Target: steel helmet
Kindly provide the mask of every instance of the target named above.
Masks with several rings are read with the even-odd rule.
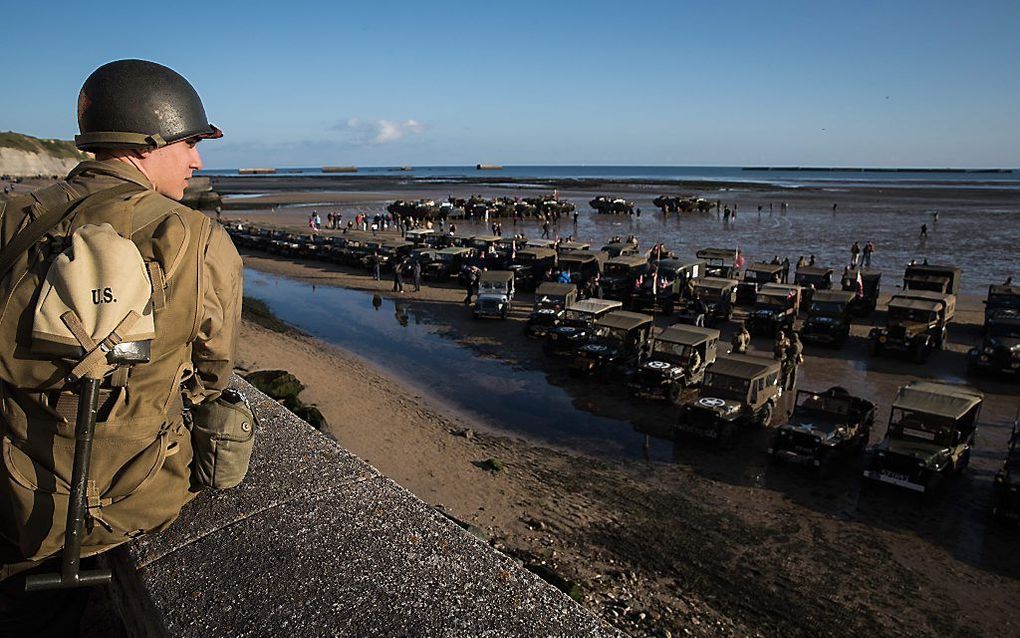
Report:
[[[82,150],[92,150],[105,148],[159,148],[168,144],[190,138],[216,139],[223,136],[221,130],[209,123],[201,100],[192,85],[182,76],[168,67],[144,60],[119,60],[101,66],[88,77],[79,93],[77,113],[80,134],[75,137],[75,145]]]

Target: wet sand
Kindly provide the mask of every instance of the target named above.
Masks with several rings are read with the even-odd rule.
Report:
[[[841,636],[1006,635],[1017,632],[1020,559],[1013,550],[1018,533],[987,522],[992,477],[1002,459],[1016,403],[1016,386],[984,380],[975,384],[987,394],[982,426],[971,467],[944,498],[931,506],[899,493],[860,494],[859,467],[850,467],[828,479],[767,463],[765,432],[746,438],[736,451],[720,454],[697,447],[676,447],[673,460],[607,457],[508,434],[428,392],[428,379],[408,379],[382,361],[366,361],[320,341],[296,334],[280,335],[247,323],[241,341],[240,364],[247,369],[280,368],[291,370],[309,386],[302,398],[319,405],[339,441],[427,501],[478,527],[496,547],[529,562],[543,560],[564,577],[582,585],[584,606],[633,635],[826,635]],[[473,322],[461,303],[462,289],[431,286],[401,297],[406,313],[418,307],[452,339],[480,356],[507,359],[515,366],[545,371],[551,384],[565,386],[579,409],[620,420],[624,427],[653,430],[675,418],[672,407],[634,402],[619,389],[570,378],[563,365],[545,359],[538,344],[523,337],[519,323],[526,315],[524,296],[509,322]],[[842,352],[809,348],[799,387],[824,389],[836,383],[873,400],[881,407],[872,441],[884,434],[889,402],[898,386],[920,376],[961,381],[966,349],[975,341],[982,308],[975,298],[963,298],[949,348],[922,367],[890,359],[868,360],[863,339],[854,339]],[[244,254],[246,266],[319,286],[341,286],[380,294],[389,304],[391,283],[322,262],[295,262],[258,254]],[[274,222],[301,229],[307,210],[273,215]],[[504,462],[507,469],[494,474],[474,465],[490,457]],[[761,338],[753,347],[767,353],[771,344]],[[853,334],[866,335],[869,324],[860,324]]]

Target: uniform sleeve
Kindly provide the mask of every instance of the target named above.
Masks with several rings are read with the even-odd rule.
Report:
[[[197,387],[191,388],[192,400],[197,403],[214,398],[227,386],[233,370],[240,323],[243,286],[242,262],[231,240],[221,225],[214,224],[207,247],[204,262],[204,274],[203,316],[199,326],[199,331],[193,346],[192,361],[195,368]]]

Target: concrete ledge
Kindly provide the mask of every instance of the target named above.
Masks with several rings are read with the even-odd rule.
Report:
[[[241,636],[620,636],[618,632],[588,613],[568,597],[462,529],[236,376],[232,384],[248,396],[259,420],[257,443],[248,477],[236,490],[204,493],[186,508],[179,521],[164,533],[141,539],[110,556],[116,574],[115,602],[132,636]]]

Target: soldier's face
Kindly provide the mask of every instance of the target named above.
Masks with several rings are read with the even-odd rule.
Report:
[[[152,183],[155,190],[165,196],[175,200],[181,200],[193,172],[202,169],[202,161],[197,148],[198,140],[184,140],[153,150],[144,152],[139,163],[144,173]]]

